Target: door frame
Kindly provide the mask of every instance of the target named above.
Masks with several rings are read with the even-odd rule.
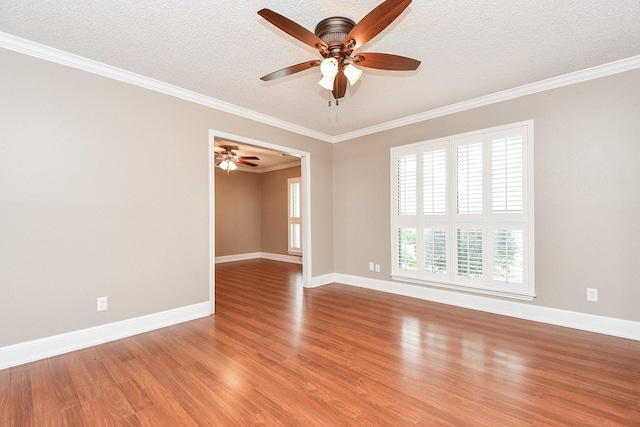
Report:
[[[209,292],[210,314],[215,313],[215,166],[214,151],[216,138],[234,141],[239,143],[282,152],[292,156],[299,157],[301,161],[302,194],[301,207],[303,219],[302,226],[302,245],[303,249],[302,264],[302,287],[306,288],[311,287],[312,278],[311,233],[311,176],[310,169],[311,161],[309,152],[250,138],[213,129],[209,129],[208,148],[209,182],[209,195],[210,199],[209,214],[209,261],[210,265],[209,274]]]

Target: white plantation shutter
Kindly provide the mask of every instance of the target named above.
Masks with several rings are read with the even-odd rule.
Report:
[[[398,200],[398,215],[417,215],[417,154],[412,154],[398,158],[397,166]]]
[[[289,216],[292,218],[301,218],[300,189],[300,181],[296,179],[291,179],[293,180],[289,180]]]
[[[446,242],[447,234],[445,229],[431,228],[425,228],[423,240],[424,244],[424,262],[423,267],[426,272],[437,274],[447,274],[447,260]]]
[[[521,134],[511,137],[505,137],[492,140],[491,146],[492,152],[492,209],[493,213],[522,213],[524,202],[524,176],[523,178],[524,166],[523,162],[524,156],[523,138]]]
[[[491,174],[489,178],[491,183],[491,192],[490,196],[491,210],[488,214],[490,220],[488,224],[490,247],[491,277],[487,279],[491,285],[511,289],[527,288],[529,251],[528,246],[530,239],[526,231],[529,227],[527,213],[528,180],[527,175],[527,128],[519,127],[512,128],[490,133],[488,137],[491,149]]]
[[[294,254],[302,254],[301,235],[302,216],[301,213],[301,178],[299,177],[288,179],[288,252]]]
[[[482,229],[458,229],[456,232],[457,263],[456,275],[465,278],[481,278],[483,275],[483,233]]]
[[[395,279],[472,291],[482,293],[530,300],[534,298],[533,217],[532,134],[533,122],[529,121],[405,146],[392,149],[392,275]]]
[[[423,152],[423,215],[446,215],[447,193],[446,183],[447,171],[446,162],[447,158],[445,149],[430,151]]]
[[[493,279],[507,283],[523,283],[524,279],[524,247],[523,230],[514,229],[498,229],[493,231],[492,235],[493,259]]]
[[[481,141],[475,143],[458,146],[456,152],[456,186],[457,214],[483,214],[483,145]]]
[[[289,243],[290,251],[293,251],[292,252],[296,249],[300,249],[301,247],[301,224],[291,224],[290,227],[290,239]]]
[[[395,220],[393,240],[395,249],[394,254],[393,269],[402,271],[406,274],[416,274],[418,269],[419,243],[420,236],[417,235],[418,225],[418,164],[419,160],[417,151],[412,150],[406,151],[396,157],[394,166],[395,198],[397,202],[394,216]]]
[[[440,278],[447,273],[448,258],[447,253],[448,207],[447,183],[448,165],[447,144],[434,144],[433,147],[424,147],[422,153],[422,172],[421,177],[422,205],[422,273],[425,278],[436,274],[436,279]]]
[[[398,231],[398,267],[402,269],[411,270],[417,270],[417,237],[415,228],[400,228]]]

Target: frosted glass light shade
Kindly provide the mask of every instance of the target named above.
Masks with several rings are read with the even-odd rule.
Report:
[[[333,78],[337,75],[338,71],[338,61],[334,58],[330,57],[323,60],[320,65],[320,70],[323,76],[326,77]]]
[[[329,77],[325,76],[319,81],[319,85],[328,90],[333,90],[334,84],[334,77]]]
[[[235,163],[228,160],[224,160],[220,163],[219,167],[223,169],[224,170],[230,171],[235,170],[237,169],[237,165]]]
[[[363,73],[364,72],[351,64],[348,64],[344,69],[343,71],[348,80],[350,84],[350,85],[354,85],[359,80]]]

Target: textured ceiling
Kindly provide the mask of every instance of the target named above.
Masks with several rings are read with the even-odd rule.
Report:
[[[318,53],[282,32],[255,13],[265,6],[291,19],[312,31],[321,19],[340,14],[358,22],[382,0],[347,2],[343,0],[244,0],[239,2],[158,0],[60,0],[0,0],[0,31],[168,83],[330,136],[339,135],[497,92],[622,59],[640,55],[640,0],[634,0],[498,0],[481,2],[476,0],[415,0],[392,25],[364,46],[361,51],[383,52],[412,57],[423,62],[415,72],[397,72],[366,69],[360,82],[349,88],[339,106],[328,107],[329,93],[317,84],[320,76],[317,68],[269,82],[262,82],[259,77],[287,66],[319,57]]]

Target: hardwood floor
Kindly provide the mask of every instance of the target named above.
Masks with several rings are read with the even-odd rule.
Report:
[[[231,426],[254,425],[297,426],[529,426],[640,426],[640,342],[541,324],[335,284],[302,291],[297,285],[301,278],[299,265],[263,260],[254,260],[216,265],[216,315],[13,368],[0,370],[0,426]]]

